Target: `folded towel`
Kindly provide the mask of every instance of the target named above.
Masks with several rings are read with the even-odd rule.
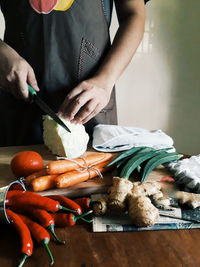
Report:
[[[155,149],[160,149],[168,147],[172,147],[174,150],[173,143],[173,139],[162,131],[160,130],[156,130],[150,131],[142,128],[132,127],[127,127],[112,125],[108,125],[100,124],[94,127],[93,138],[93,142],[92,144],[94,149],[99,151],[106,152],[117,152],[130,149],[133,147],[146,146],[151,147]]]
[[[200,193],[200,155],[197,155],[193,156],[189,157],[191,158],[186,158],[175,162],[171,162],[171,163],[165,165],[169,171],[173,173],[173,176],[177,183],[178,184],[183,186],[184,187],[184,191],[191,191],[196,193]]]

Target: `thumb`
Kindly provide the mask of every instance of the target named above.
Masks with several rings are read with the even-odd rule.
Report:
[[[27,75],[27,82],[37,91],[39,91],[39,89],[35,75],[35,74],[32,68],[29,68]]]

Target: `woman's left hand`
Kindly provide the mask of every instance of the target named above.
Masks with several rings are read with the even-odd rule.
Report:
[[[83,124],[87,122],[92,118],[98,114],[109,102],[112,89],[112,85],[111,87],[102,86],[98,79],[92,78],[82,82],[76,87],[68,94],[60,108],[59,113],[65,118],[69,120],[74,123],[79,123]]]

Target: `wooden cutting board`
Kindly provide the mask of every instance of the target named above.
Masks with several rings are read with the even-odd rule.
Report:
[[[0,147],[0,187],[6,186],[11,182],[15,180],[15,178],[10,168],[10,162],[12,158],[17,152],[26,150],[30,150],[35,151],[41,154],[45,162],[45,164],[50,161],[56,160],[56,156],[49,152],[49,150],[43,145],[33,145],[29,146],[20,146]],[[54,194],[65,195],[69,197],[76,197],[89,195],[93,193],[103,193],[107,192],[108,188],[112,183],[112,172],[105,174],[103,179],[99,178],[95,178],[67,188],[59,189],[53,189],[42,192],[39,194],[46,195]],[[162,166],[156,169],[149,175],[148,180],[159,180],[166,176],[170,175]],[[94,152],[91,148],[86,154]]]

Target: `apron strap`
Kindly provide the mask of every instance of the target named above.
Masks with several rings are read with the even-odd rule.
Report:
[[[112,16],[113,4],[113,0],[101,0],[102,2],[102,4],[104,12],[108,25],[110,26]]]

